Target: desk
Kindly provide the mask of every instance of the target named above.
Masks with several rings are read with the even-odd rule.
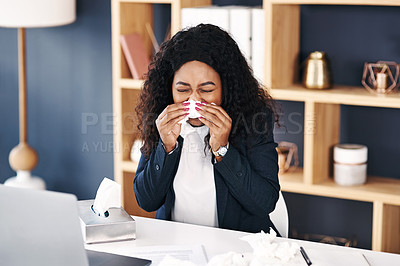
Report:
[[[214,256],[231,251],[241,253],[253,251],[248,243],[238,238],[249,234],[250,233],[222,229],[181,223],[133,216],[136,222],[136,226],[137,236],[136,240],[86,245],[86,249],[123,255],[128,256],[132,256],[131,251],[138,247],[157,245],[191,245],[202,244],[204,247],[209,260]],[[306,249],[316,249],[330,251],[337,251],[348,252],[361,251],[369,261],[372,266],[380,266],[400,265],[400,255],[388,253],[337,246],[293,239],[281,238],[277,238],[276,241],[285,241],[296,242]]]

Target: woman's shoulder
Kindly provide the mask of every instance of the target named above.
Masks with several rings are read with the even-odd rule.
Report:
[[[245,123],[242,123],[242,130],[240,130],[240,134],[237,134],[234,139],[234,142],[245,144],[245,146],[250,147],[259,144],[263,142],[268,142],[273,141],[273,132],[275,121],[275,116],[273,111],[266,107],[258,111],[254,113],[254,114],[246,119]]]

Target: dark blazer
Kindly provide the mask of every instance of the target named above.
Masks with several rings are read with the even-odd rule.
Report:
[[[262,132],[238,138],[235,145],[230,144],[229,150],[220,162],[214,163],[214,174],[216,190],[218,220],[220,228],[230,229],[251,232],[269,232],[270,226],[279,234],[269,217],[269,213],[273,211],[279,196],[278,170],[276,144],[273,139],[272,129],[268,133]],[[171,220],[171,210],[174,206],[175,196],[173,188],[173,181],[178,168],[182,148],[183,138],[178,136],[178,147],[171,154],[167,154],[160,141],[147,160],[142,154],[136,173],[134,181],[134,190],[139,207],[147,211],[157,211],[156,218]]]

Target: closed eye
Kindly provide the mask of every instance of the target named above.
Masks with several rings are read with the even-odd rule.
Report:
[[[200,89],[200,92],[207,93],[213,92],[215,90],[213,89]]]
[[[175,85],[176,85],[176,91],[182,93],[183,93],[187,92],[191,90],[190,84],[182,81],[178,81]]]
[[[187,92],[191,90],[187,88],[186,88],[178,88],[177,91],[180,92]]]

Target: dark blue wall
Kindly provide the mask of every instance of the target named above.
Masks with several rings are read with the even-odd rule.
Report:
[[[93,198],[98,185],[104,176],[113,177],[112,129],[109,125],[112,121],[111,35],[110,0],[77,0],[77,19],[75,23],[60,27],[37,29],[27,29],[26,35],[27,55],[27,70],[29,133],[29,142],[38,152],[40,162],[33,172],[47,182],[48,189],[75,193],[79,198]],[[9,177],[15,175],[8,163],[8,153],[18,142],[18,80],[17,57],[17,29],[0,28],[0,111],[2,122],[0,128],[0,182],[2,183]],[[87,118],[98,118],[98,122],[86,127]]]
[[[77,21],[73,24],[61,27],[27,30],[27,59],[29,110],[29,142],[39,153],[40,161],[33,173],[45,179],[49,189],[74,193],[81,199],[92,198],[103,176],[113,177],[112,115],[111,40],[110,0],[77,0]],[[303,6],[302,10],[301,43],[301,61],[310,51],[325,50],[331,59],[335,81],[339,84],[360,85],[362,66],[365,61],[390,60],[400,62],[400,32],[396,30],[400,16],[400,7]],[[291,226],[301,232],[321,233],[345,237],[356,233],[360,247],[371,248],[372,205],[367,203],[285,193],[289,210]],[[396,160],[400,152],[400,142],[398,138],[400,130],[400,111],[395,109],[342,106],[341,141],[363,143],[369,146],[368,174],[400,178],[400,171]],[[18,85],[17,62],[17,30],[0,28],[0,111],[2,122],[0,128],[0,184],[15,174],[8,164],[8,153],[18,142]],[[282,122],[286,127],[276,131],[276,140],[288,140],[299,144],[299,154],[302,155],[303,139],[303,103],[282,102],[283,111]],[[155,30],[159,40],[163,40],[169,10],[168,6],[159,5],[156,9]],[[262,1],[214,0],[215,4],[238,4],[259,5]]]

